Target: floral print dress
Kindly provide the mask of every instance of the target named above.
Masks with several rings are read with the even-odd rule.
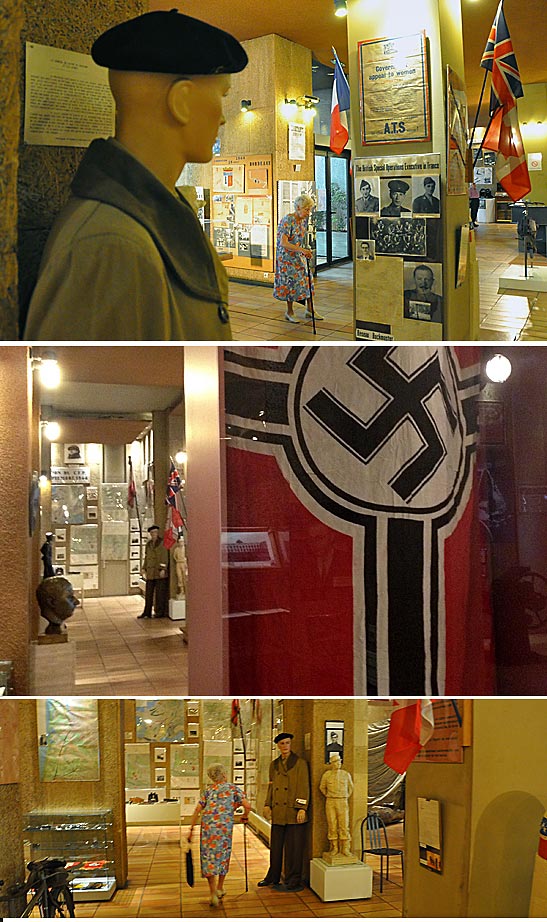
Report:
[[[283,301],[296,301],[309,298],[310,294],[308,275],[306,260],[303,254],[289,250],[282,246],[281,241],[283,234],[287,236],[289,242],[306,248],[306,243],[308,224],[307,220],[297,220],[295,214],[287,214],[279,223],[277,235],[275,276],[273,297]]]
[[[201,871],[203,877],[211,877],[221,874],[226,875],[229,867],[232,845],[232,832],[234,820],[234,811],[242,802],[245,798],[243,791],[237,786],[228,782],[224,782],[213,785],[203,792],[199,802],[203,809],[201,816],[200,851]]]

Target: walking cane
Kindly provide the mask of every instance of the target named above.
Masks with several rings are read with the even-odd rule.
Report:
[[[245,879],[245,892],[248,892],[249,889],[248,884],[248,875],[247,852],[247,843],[246,836],[247,824],[245,821],[243,824],[244,830],[243,834],[244,840],[244,857]]]
[[[316,329],[314,308],[312,290],[312,283],[310,265],[310,260],[306,257],[307,268],[309,288],[309,298],[311,309],[313,334],[316,335]]]

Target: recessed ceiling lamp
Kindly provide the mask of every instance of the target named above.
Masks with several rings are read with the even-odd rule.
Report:
[[[496,354],[487,361],[485,368],[487,377],[494,383],[503,383],[509,378],[512,372],[512,366],[510,360],[505,356],[500,354]]]
[[[343,17],[347,16],[347,0],[334,0],[334,4],[335,16],[339,17]]]
[[[45,437],[50,441],[56,441],[59,439],[61,431],[59,423],[55,421],[42,421],[41,424]]]

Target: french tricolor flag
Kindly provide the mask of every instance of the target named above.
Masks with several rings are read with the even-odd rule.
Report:
[[[430,699],[401,699],[395,701],[389,727],[384,758],[384,762],[395,771],[402,774],[406,771],[416,755],[432,736],[434,728],[434,721],[432,703]]]
[[[335,64],[331,111],[330,148],[334,153],[339,154],[343,151],[349,139],[348,123],[346,114],[350,107],[350,88],[335,50],[333,49]]]

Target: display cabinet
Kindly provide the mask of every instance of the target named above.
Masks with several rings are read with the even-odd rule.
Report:
[[[71,876],[70,884],[75,901],[97,901],[110,899],[116,890],[113,831],[113,816],[111,810],[91,810],[87,811],[45,812],[31,812],[25,816],[25,838],[31,860],[38,860],[47,857],[62,857]]]

